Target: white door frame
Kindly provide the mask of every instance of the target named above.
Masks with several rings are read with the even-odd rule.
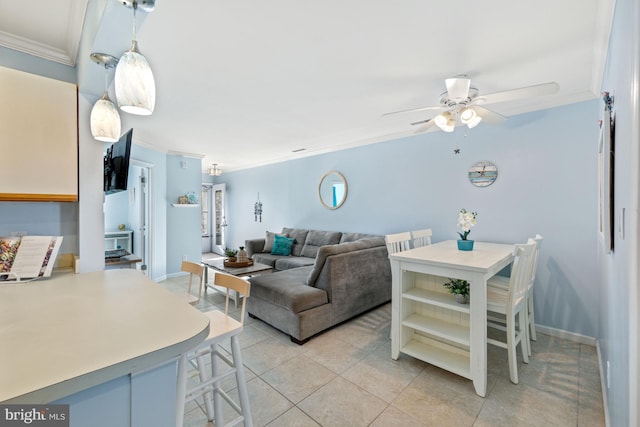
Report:
[[[137,159],[131,158],[130,163],[142,169],[142,174],[145,178],[145,183],[142,194],[140,194],[138,200],[134,200],[134,203],[141,203],[143,213],[144,217],[142,218],[143,230],[138,230],[138,238],[143,239],[142,254],[142,262],[141,269],[147,276],[152,277],[153,253],[153,233],[154,227],[153,220],[154,216],[153,211],[153,193],[154,181],[153,177],[154,169],[154,164],[143,161]]]

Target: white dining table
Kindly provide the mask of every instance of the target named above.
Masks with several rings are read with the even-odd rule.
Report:
[[[487,303],[486,294],[487,280],[512,262],[515,245],[498,243],[476,242],[472,251],[458,251],[456,240],[450,240],[390,255],[392,274],[392,359],[397,360],[401,352],[472,380],[476,393],[482,397],[486,396],[487,380]],[[442,285],[449,278],[465,279],[470,283],[469,304],[458,304]]]

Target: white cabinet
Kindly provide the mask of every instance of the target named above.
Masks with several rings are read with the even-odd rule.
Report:
[[[2,85],[0,99],[0,141],[2,141],[2,167],[0,167],[0,201],[41,201],[78,202],[78,115],[77,86],[73,84],[0,66],[0,81]]]
[[[125,249],[128,253],[132,253],[132,247],[133,231],[129,230],[125,230],[123,231],[117,231],[105,232],[104,239],[104,245],[105,251],[115,250],[120,249]]]

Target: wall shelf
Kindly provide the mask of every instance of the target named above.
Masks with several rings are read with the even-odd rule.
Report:
[[[200,204],[187,204],[171,203],[171,206],[174,207],[200,207]]]

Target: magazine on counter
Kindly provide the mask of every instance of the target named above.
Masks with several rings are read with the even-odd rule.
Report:
[[[48,277],[51,275],[63,238],[62,236],[23,236],[21,237],[0,237],[0,281],[19,281],[41,277]]]

